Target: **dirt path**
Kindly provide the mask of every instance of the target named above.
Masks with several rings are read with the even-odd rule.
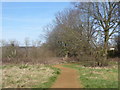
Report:
[[[78,75],[77,70],[70,68],[64,67],[61,65],[55,65],[54,67],[61,69],[61,73],[58,77],[56,81],[51,88],[81,88],[80,83],[78,77],[79,79]]]

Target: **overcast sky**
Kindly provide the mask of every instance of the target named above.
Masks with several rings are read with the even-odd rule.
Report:
[[[2,3],[2,17],[3,23],[2,21],[3,33],[3,39],[8,41],[9,40],[14,40],[14,39],[20,42],[20,45],[23,45],[24,41],[24,40],[27,36],[31,41],[34,40],[41,39],[42,42],[44,42],[44,37],[45,32],[43,28],[44,27],[48,24],[52,22],[55,17],[55,15],[58,11],[62,11],[64,9],[69,7],[70,5],[70,3],[68,2],[37,2],[33,3],[27,2],[17,2],[19,3],[11,2],[5,2],[7,3]]]

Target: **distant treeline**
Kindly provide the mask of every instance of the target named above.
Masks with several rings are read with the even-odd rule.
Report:
[[[12,40],[9,42],[2,41],[3,45],[2,46],[2,62],[5,63],[33,63],[31,64],[36,63],[41,63],[43,64],[47,61],[44,61],[48,58],[55,57],[53,53],[51,53],[53,52],[49,50],[43,45],[41,45],[40,41],[36,42],[38,44],[33,43],[35,44],[31,46],[29,46],[30,40],[28,43],[28,40],[25,40],[26,46],[19,46],[19,43],[18,45],[17,41]]]

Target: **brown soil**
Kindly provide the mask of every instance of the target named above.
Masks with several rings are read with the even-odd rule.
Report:
[[[56,81],[51,88],[81,88],[82,86],[80,84],[78,75],[77,70],[70,68],[64,67],[61,65],[55,65],[54,67],[61,69],[61,73],[58,77]]]

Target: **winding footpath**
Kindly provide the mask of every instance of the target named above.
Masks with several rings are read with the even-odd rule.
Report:
[[[51,88],[82,88],[81,84],[80,86],[79,78],[77,70],[71,68],[65,67],[64,67],[61,65],[54,65],[56,66],[52,66],[60,69],[61,69],[61,74],[60,74],[55,82]]]

